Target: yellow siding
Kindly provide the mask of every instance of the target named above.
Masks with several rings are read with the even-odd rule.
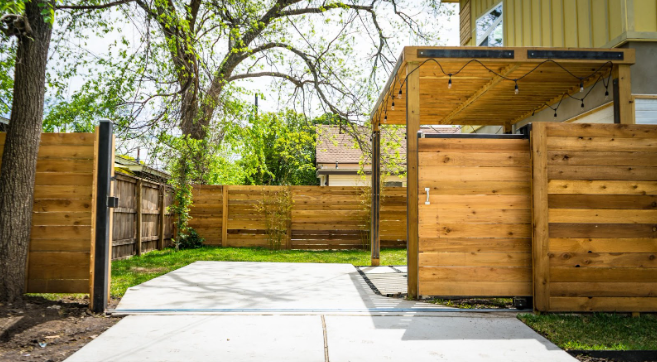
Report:
[[[629,39],[649,39],[657,42],[657,0],[472,0],[472,27],[474,32],[477,19],[502,1],[504,2],[504,46],[540,46],[589,48],[594,47],[614,47]],[[473,38],[469,45],[475,45],[477,40]]]

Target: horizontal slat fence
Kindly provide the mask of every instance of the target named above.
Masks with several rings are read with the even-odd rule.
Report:
[[[288,238],[282,247],[294,249],[351,249],[368,248],[369,238],[369,202],[366,197],[369,189],[360,187],[282,186],[226,186],[198,185],[193,188],[193,204],[190,214],[192,218],[189,223],[204,238],[207,245],[242,247],[254,246],[269,247],[265,215],[256,209],[265,199],[265,195],[288,189],[292,204],[289,217]],[[393,188],[385,188],[382,203],[382,219],[391,225],[382,231],[382,247],[405,247],[406,239],[405,225],[406,215],[405,188]]]
[[[529,139],[430,138],[420,138],[419,147],[419,293],[423,295],[446,296],[532,296],[531,258],[530,160],[529,158]],[[425,204],[427,197],[425,187],[429,189],[429,205]]]
[[[533,181],[533,216],[535,227],[533,238],[535,308],[540,311],[617,311],[630,312],[657,311],[657,126],[608,124],[563,124],[542,123],[532,125]]]
[[[172,204],[172,189],[165,185],[123,174],[117,174],[114,184],[114,195],[119,198],[119,207],[114,209],[112,252],[112,260],[121,259],[134,255],[140,255],[146,252],[163,248],[171,244],[173,236],[173,218],[166,208]]]
[[[27,292],[36,293],[89,293],[90,289],[91,261],[90,257],[92,237],[93,185],[95,162],[95,149],[96,133],[43,133],[41,139],[37,162],[31,235],[27,271]],[[5,133],[0,133],[0,161],[4,150]]]

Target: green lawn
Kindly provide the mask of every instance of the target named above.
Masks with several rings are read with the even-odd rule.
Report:
[[[520,314],[518,318],[561,348],[569,350],[657,350],[657,315],[642,314],[638,319],[625,315],[606,313],[598,313],[596,314],[546,314],[542,315],[526,314]]]
[[[123,296],[127,288],[144,282],[197,261],[242,261],[265,262],[291,262],[300,263],[304,262],[321,263],[346,263],[361,266],[370,264],[370,252],[357,250],[337,251],[315,251],[285,250],[275,251],[259,248],[227,248],[205,247],[200,249],[186,250],[176,252],[172,249],[150,252],[141,256],[112,262],[111,297],[119,298]],[[381,249],[381,265],[406,265],[406,249]]]

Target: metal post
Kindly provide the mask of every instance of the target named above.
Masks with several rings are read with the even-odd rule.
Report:
[[[93,311],[97,313],[101,313],[105,311],[107,307],[108,296],[110,245],[109,239],[110,231],[110,212],[108,199],[110,195],[112,163],[113,147],[112,137],[113,129],[113,124],[109,121],[101,121],[99,126],[97,187],[95,248],[94,261],[93,300]]]

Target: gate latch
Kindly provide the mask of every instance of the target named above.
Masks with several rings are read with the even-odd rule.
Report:
[[[430,205],[430,200],[429,202],[430,193],[429,195],[430,189],[431,188],[425,188],[426,194],[427,194],[427,198],[425,202],[425,205]]]

